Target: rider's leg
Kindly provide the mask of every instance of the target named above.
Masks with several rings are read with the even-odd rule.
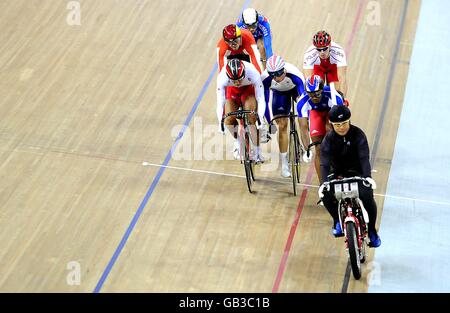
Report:
[[[361,184],[359,184],[359,196],[364,205],[365,208],[369,216],[369,220],[368,229],[370,231],[376,231],[377,207],[375,200],[374,201],[373,191],[370,187],[366,187]]]
[[[237,121],[235,116],[229,116],[224,122],[227,128],[233,136],[235,140],[234,141],[233,155],[235,159],[239,158],[240,147],[240,143],[238,137],[238,121]],[[226,101],[225,106],[225,114],[238,110],[239,106],[238,101],[241,101],[235,97],[230,96]]]
[[[288,118],[281,118],[276,121],[276,122],[279,129],[278,134],[278,141],[280,154],[281,166],[281,176],[284,177],[290,177],[291,175],[291,171],[289,166],[288,157]]]
[[[332,193],[328,192],[324,192],[324,196],[322,199],[322,201],[329,214],[332,216],[334,223],[335,223],[340,220],[339,219],[338,210],[337,211],[338,202]]]
[[[377,232],[376,228],[377,208],[376,203],[373,196],[373,190],[369,187],[367,187],[360,183],[359,186],[359,196],[364,205],[365,208],[369,216],[368,230],[370,241],[370,246],[375,248],[381,246],[381,240]]]
[[[310,112],[310,135],[313,142],[321,142],[326,133],[326,119],[328,112],[326,111],[321,112],[312,110]],[[316,171],[320,184],[322,183],[322,179],[320,169],[320,145],[315,145],[315,155],[314,162]]]
[[[315,151],[314,162],[315,168],[320,184],[322,184],[322,180],[320,168],[320,144],[313,146],[315,147]],[[324,136],[311,136],[312,142],[320,142],[323,140]]]
[[[287,153],[288,149],[288,118],[282,118],[276,120],[277,125],[279,129],[278,134],[278,140],[279,148],[281,163],[281,176],[286,177],[290,177],[291,173],[290,168],[288,162],[288,157]],[[271,106],[272,113],[274,116],[279,115],[286,115],[290,113],[291,107],[291,95],[288,93],[282,93],[277,91],[273,91],[273,94]]]
[[[279,130],[278,137],[278,141],[279,149],[280,153],[287,153],[288,145],[288,131],[287,133],[288,118],[281,118],[276,120],[277,126]]]
[[[338,202],[332,193],[328,192],[324,192],[324,197],[323,195],[322,201],[327,210],[332,217],[333,219],[332,233],[335,237],[339,237],[343,235],[343,234],[339,221],[338,206]]]
[[[253,115],[248,115],[249,119],[248,120],[250,124],[249,126],[251,139],[253,143],[256,143],[255,148],[255,157],[257,162],[262,162],[264,161],[261,155],[259,140],[259,133],[256,127],[256,117]],[[257,102],[255,97],[254,94],[244,94],[245,100],[243,101],[244,105],[243,105],[245,110],[250,110],[257,111]]]
[[[238,123],[235,117],[236,116],[231,116],[226,119],[225,119],[224,123],[227,128],[236,140],[237,138],[237,132],[238,126],[237,128]],[[227,99],[225,105],[225,114],[238,110],[239,106],[233,99]]]

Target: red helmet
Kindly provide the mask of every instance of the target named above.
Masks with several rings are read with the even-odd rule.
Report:
[[[243,62],[241,60],[237,59],[232,59],[230,60],[229,60],[226,66],[226,73],[229,79],[232,80],[239,80],[243,78],[245,74],[245,66]]]
[[[322,30],[323,31],[319,31],[314,35],[313,39],[313,43],[315,47],[320,48],[326,47],[330,45],[331,43],[331,37],[326,31]]]
[[[240,28],[236,25],[235,24],[231,24],[224,27],[223,32],[223,36],[224,40],[228,41],[233,40],[241,36],[241,32]]]

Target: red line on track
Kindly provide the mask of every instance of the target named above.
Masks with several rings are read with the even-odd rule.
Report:
[[[289,254],[296,231],[300,217],[302,212],[308,191],[308,187],[305,186],[302,192],[297,208],[296,215],[293,222],[291,226],[290,232],[287,240],[282,258],[279,266],[277,274],[272,291],[272,293],[277,293],[286,267]],[[349,55],[350,52],[353,45],[354,38],[359,27],[363,9],[367,0],[360,0],[358,9],[356,17],[354,21],[351,34],[347,44],[346,54]],[[306,179],[304,184],[310,185],[314,171],[314,163],[313,159],[312,162],[308,170]]]

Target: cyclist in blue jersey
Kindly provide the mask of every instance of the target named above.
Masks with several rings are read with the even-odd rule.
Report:
[[[241,18],[236,23],[238,27],[244,28],[249,30],[253,35],[258,47],[261,57],[261,61],[263,64],[264,70],[266,66],[266,60],[273,55],[272,48],[272,42],[270,26],[268,19],[261,14],[260,14],[253,8],[248,8],[243,11]]]
[[[283,58],[277,55],[272,55],[267,61],[267,67],[261,77],[264,87],[266,106],[266,118],[269,122],[275,116],[289,114],[291,107],[291,97],[295,102],[304,92],[304,86],[305,80],[303,75],[299,69],[293,65],[284,61]],[[281,163],[281,175],[284,177],[290,177],[291,173],[288,161],[287,151],[288,145],[288,135],[287,130],[288,126],[288,118],[281,118],[276,120],[277,125],[279,129],[278,136],[278,140]]]
[[[337,105],[342,105],[344,102],[342,96],[335,90],[334,85],[328,86],[324,86],[324,82],[319,75],[314,75],[306,78],[305,91],[301,96],[297,104],[297,109],[299,120],[301,139],[304,147],[308,147],[310,140],[308,134],[308,118],[309,120],[309,132],[312,142],[321,142],[328,130],[332,130],[328,120],[328,113],[332,106]],[[320,171],[320,145],[315,145],[315,156],[314,161],[315,167],[320,183],[322,183],[322,179]],[[304,161],[308,158],[304,157]]]

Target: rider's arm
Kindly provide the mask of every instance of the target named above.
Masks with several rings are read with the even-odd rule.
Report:
[[[292,81],[296,87],[299,95],[300,97],[304,92],[305,78],[303,74],[296,66],[286,62],[285,66],[286,72],[287,70],[287,75]]]
[[[263,38],[264,40],[265,52],[266,56],[266,60],[272,56],[273,55],[272,46],[272,41],[271,34],[270,25],[267,19],[265,19],[262,24],[263,24],[264,28],[265,26]]]
[[[309,111],[311,108],[308,102],[309,97],[308,97],[306,93],[303,93],[300,98],[297,104],[297,113],[298,113],[301,136],[302,143],[305,149],[307,149],[309,144],[310,140],[308,132],[308,123]]]
[[[302,73],[300,72],[299,71],[298,75],[288,75],[296,86],[297,91],[299,95],[302,95],[304,93],[305,89],[304,90],[305,82],[304,77]]]
[[[347,80],[346,76],[347,66],[346,54],[344,49],[340,46],[334,42],[333,46],[330,51],[330,59],[332,58],[335,62],[337,66],[338,82],[336,82],[336,89],[341,92],[346,96],[347,94]]]
[[[343,93],[345,97],[347,94],[347,81],[346,76],[347,66],[337,67],[338,77],[339,81],[337,82],[338,84],[337,89]]]
[[[266,68],[266,60],[267,60],[265,47],[264,46],[264,42],[262,38],[261,38],[256,41],[257,43],[258,50],[260,54],[260,61],[262,66],[263,72]]]
[[[306,78],[310,77],[314,72],[314,60],[318,58],[317,52],[315,50],[314,46],[310,46],[306,52],[305,51],[303,62],[303,72]]]
[[[366,136],[362,130],[359,130],[357,137],[358,151],[359,158],[363,177],[371,177],[370,155],[368,142]]]
[[[270,88],[272,80],[272,79],[268,74],[266,70],[261,76],[262,82],[263,80],[264,94],[266,109],[269,107],[270,92]],[[271,115],[269,119],[267,122],[270,122],[270,120],[272,117]],[[268,118],[267,114],[266,116],[266,120]]]
[[[259,73],[262,73],[261,68],[260,54],[257,47],[256,42],[253,36],[250,32],[250,31],[243,29],[242,32],[242,44],[245,51],[249,54],[251,63],[255,66]]]
[[[330,151],[331,153],[330,144],[330,136],[326,135],[323,140],[321,144],[320,151],[320,166],[322,179],[322,183],[328,181],[328,176],[330,173]]]
[[[307,78],[313,75],[314,74],[314,70],[312,69],[306,69],[304,68],[303,72],[305,77]]]
[[[330,108],[335,105],[343,105],[344,102],[342,97],[337,91],[335,88],[335,84],[333,83],[332,82],[329,86],[325,86],[324,89],[325,91],[328,87],[330,89],[330,93],[331,97],[328,105],[329,105]]]
[[[257,112],[261,123],[264,123],[264,116],[266,108],[266,104],[265,100],[263,83],[262,82],[260,77],[258,75],[258,79],[255,82],[254,86],[255,90],[255,95],[257,102]]]
[[[255,67],[248,63],[246,63],[246,67],[245,74],[248,79],[252,82],[255,90],[255,95],[257,102],[257,112],[261,123],[265,122],[264,121],[264,115],[266,107],[266,105],[264,93],[264,88],[260,73],[257,71]]]
[[[300,119],[299,117],[299,122],[301,134],[301,138],[303,146],[305,150],[307,149],[310,141],[310,139],[308,131],[308,118],[306,117],[301,117]]]
[[[216,51],[217,57],[218,70],[219,74],[220,72],[224,66],[226,57],[225,58],[225,53],[227,49],[223,46],[224,42],[219,41]]]
[[[217,101],[216,112],[219,124],[221,123],[221,121],[223,114],[224,106],[226,99],[225,88],[227,84],[228,80],[227,78],[224,70],[222,70],[219,74],[217,78],[217,89],[216,93],[217,97]]]

